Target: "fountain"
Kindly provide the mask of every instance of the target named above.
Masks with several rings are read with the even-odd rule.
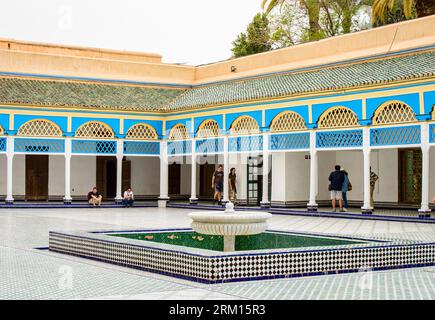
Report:
[[[273,216],[269,213],[265,212],[248,211],[238,212],[234,211],[234,203],[228,202],[225,207],[225,212],[213,211],[193,212],[188,215],[193,221],[191,225],[192,229],[198,233],[209,235],[219,235],[224,237],[224,252],[235,251],[235,237],[243,235],[254,235],[264,232],[268,226],[267,220]]]

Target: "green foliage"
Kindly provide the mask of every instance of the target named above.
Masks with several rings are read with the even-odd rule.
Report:
[[[265,13],[258,13],[253,19],[253,21],[248,25],[246,33],[242,33],[238,35],[237,39],[233,42],[233,46],[232,50],[234,57],[239,57],[263,52],[268,51],[272,49],[272,43],[268,17]]]
[[[403,21],[409,19],[413,19],[417,17],[417,15],[414,4],[414,1],[404,0],[390,0],[386,1],[382,0],[374,0],[372,8],[372,26],[375,27],[386,25]]]

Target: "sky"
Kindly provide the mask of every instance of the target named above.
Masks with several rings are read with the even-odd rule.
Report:
[[[4,38],[60,44],[65,44],[134,51],[157,53],[163,55],[163,61],[169,63],[182,63],[197,65],[228,59],[231,55],[231,43],[241,31],[245,31],[248,24],[256,13],[261,11],[261,0],[120,0],[16,0],[12,1],[2,0],[0,4],[0,38]]]

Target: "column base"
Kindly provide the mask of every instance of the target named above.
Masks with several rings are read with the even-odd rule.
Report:
[[[5,202],[5,204],[9,205],[13,205],[14,203],[14,199],[6,199]]]
[[[373,208],[369,208],[363,207],[361,209],[362,214],[365,215],[371,215],[373,213],[374,209]]]
[[[158,207],[161,208],[166,208],[167,204],[168,203],[170,199],[169,197],[167,198],[159,197],[158,200]]]
[[[307,211],[310,212],[317,212],[318,210],[318,204],[307,204]]]
[[[426,218],[430,218],[431,216],[431,210],[429,209],[420,209],[418,210],[419,218],[423,219]]]
[[[198,198],[190,198],[189,201],[190,205],[197,205],[198,203]]]
[[[72,202],[72,198],[63,198],[64,205],[70,205]]]
[[[270,202],[260,202],[260,207],[263,208],[270,208]]]
[[[122,204],[122,200],[124,199],[120,198],[115,198],[115,204]]]

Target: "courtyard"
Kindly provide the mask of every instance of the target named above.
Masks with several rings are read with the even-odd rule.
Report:
[[[415,268],[379,271],[362,270],[358,273],[343,274],[208,285],[81,258],[51,252],[47,250],[49,231],[134,230],[148,228],[189,228],[191,219],[186,215],[192,210],[171,208],[157,208],[47,209],[0,209],[0,299],[151,299],[155,300],[174,299],[204,300],[209,299],[305,299],[312,300],[335,299],[377,300],[388,299],[435,299],[435,267]],[[294,216],[274,214],[269,223],[269,229],[299,232],[333,234],[356,237],[373,236],[435,242],[435,224],[428,223]]]

